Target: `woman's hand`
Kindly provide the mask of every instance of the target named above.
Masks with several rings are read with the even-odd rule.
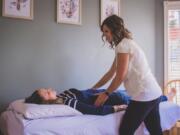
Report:
[[[108,98],[108,96],[104,93],[106,92],[101,92],[103,93],[99,93],[99,95],[96,100],[95,102],[95,106],[102,106]]]

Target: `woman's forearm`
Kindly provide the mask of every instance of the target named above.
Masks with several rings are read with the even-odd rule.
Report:
[[[117,76],[115,76],[110,85],[107,89],[107,91],[109,94],[116,90],[120,85],[123,81],[123,76],[122,78]]]
[[[120,85],[124,79],[127,73],[129,62],[129,54],[125,53],[119,53],[117,56],[117,62],[116,75],[112,81],[110,85],[107,90],[108,93],[111,93],[117,89]]]

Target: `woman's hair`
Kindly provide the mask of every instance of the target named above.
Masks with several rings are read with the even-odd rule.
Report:
[[[38,90],[36,90],[32,93],[33,94],[25,99],[25,103],[29,103],[40,104],[44,104],[44,99],[39,95]]]
[[[103,26],[106,25],[111,31],[112,32],[113,40],[110,44],[111,44],[111,48],[113,48],[119,44],[119,41],[120,43],[122,39],[125,38],[132,39],[131,32],[127,29],[125,28],[123,19],[116,15],[112,15],[108,17],[103,21],[103,22],[101,26],[101,31],[103,31]],[[102,35],[102,40],[104,36],[105,35]]]
[[[58,100],[54,99],[56,100],[46,100],[42,97],[40,95],[38,92],[38,90],[35,90],[32,94],[32,95],[26,98],[25,99],[25,103],[41,104],[54,104],[58,103]]]

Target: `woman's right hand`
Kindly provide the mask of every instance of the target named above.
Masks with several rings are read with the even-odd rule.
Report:
[[[98,96],[94,104],[96,106],[102,106],[108,98],[107,94],[104,93],[106,92],[101,92]]]

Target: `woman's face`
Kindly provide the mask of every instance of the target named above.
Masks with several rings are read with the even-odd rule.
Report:
[[[108,42],[111,43],[113,39],[112,33],[110,29],[105,25],[104,24],[102,30],[103,34]]]
[[[54,100],[57,98],[56,93],[56,91],[51,88],[42,88],[38,90],[38,93],[45,101]]]

